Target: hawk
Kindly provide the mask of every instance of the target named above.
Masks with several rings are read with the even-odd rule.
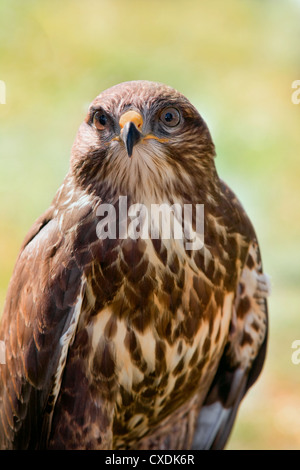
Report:
[[[12,275],[1,322],[0,339],[5,348],[5,363],[0,365],[0,447],[6,449],[219,449],[224,447],[234,422],[240,402],[261,371],[265,356],[267,339],[267,277],[263,272],[258,242],[252,225],[236,196],[218,176],[214,163],[215,149],[208,127],[194,106],[181,94],[169,86],[147,81],[133,81],[117,85],[101,93],[92,103],[72,147],[69,171],[48,209],[35,223],[25,238]],[[127,229],[132,220],[129,212],[122,216],[117,202],[121,196],[126,198],[127,209],[137,204],[148,208],[153,204],[204,205],[204,244],[190,249],[173,232],[165,239],[156,225],[156,237],[126,236],[119,230],[120,222]],[[104,236],[98,226],[104,221],[117,224],[116,236]],[[109,209],[99,217],[102,207]],[[194,215],[191,224],[195,227]]]

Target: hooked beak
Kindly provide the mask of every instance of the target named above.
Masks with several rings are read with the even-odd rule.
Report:
[[[122,115],[119,122],[121,129],[121,138],[124,143],[129,157],[133,156],[132,155],[134,146],[140,141],[143,136],[139,129],[142,129],[143,120],[142,116],[138,113],[134,111],[129,111]]]
[[[132,121],[127,123],[126,123],[123,129],[122,133],[122,137],[129,157],[131,157],[133,152],[133,148],[141,139],[142,135],[136,127],[134,123]]]

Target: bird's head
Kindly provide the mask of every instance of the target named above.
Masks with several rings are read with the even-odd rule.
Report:
[[[195,184],[195,179],[201,182],[201,177],[211,178],[215,171],[214,162],[215,150],[208,128],[195,107],[181,94],[172,88],[163,84],[146,81],[133,81],[119,84],[101,93],[91,104],[86,118],[80,127],[72,149],[71,170],[80,185],[92,188],[101,196],[113,197],[119,194],[131,195],[134,200],[139,196],[143,198],[148,197],[156,200],[180,187],[186,192]]]

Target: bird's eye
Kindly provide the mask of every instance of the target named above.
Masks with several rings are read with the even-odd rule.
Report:
[[[93,122],[96,128],[100,130],[103,130],[107,124],[108,120],[107,116],[102,112],[96,112],[94,116]]]
[[[180,115],[179,111],[175,108],[171,107],[166,107],[162,112],[160,116],[160,120],[167,126],[169,127],[173,127],[177,126],[180,122]]]

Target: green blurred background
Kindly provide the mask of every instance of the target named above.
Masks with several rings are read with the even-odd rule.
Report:
[[[236,192],[246,208],[256,228],[261,246],[265,270],[271,275],[272,295],[269,302],[270,316],[270,342],[264,372],[242,404],[234,430],[227,449],[300,449],[300,367],[291,362],[291,343],[300,338],[299,251],[300,229],[300,106],[292,103],[292,82],[300,77],[300,2],[295,0],[212,0],[208,1],[144,0],[26,1],[0,0],[0,79],[7,83],[6,104],[0,104],[0,311],[3,307],[7,287],[22,239],[36,217],[46,209],[67,171],[71,145],[90,101],[105,88],[126,80],[145,79],[164,82],[178,89],[194,103],[208,124],[215,142],[218,156],[216,163],[220,175]]]

